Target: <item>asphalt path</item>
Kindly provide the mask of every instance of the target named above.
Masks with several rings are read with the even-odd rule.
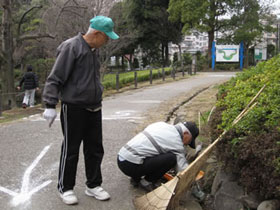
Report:
[[[81,146],[80,157],[77,174],[75,190],[79,200],[79,204],[74,206],[68,206],[62,203],[56,190],[58,169],[61,144],[63,138],[60,127],[59,116],[55,121],[52,127],[48,128],[46,121],[39,114],[20,120],[0,125],[0,209],[7,210],[11,209],[20,210],[28,209],[37,210],[66,210],[70,209],[81,210],[127,210],[134,209],[132,201],[135,197],[145,193],[140,190],[132,187],[129,183],[129,179],[119,171],[116,160],[119,149],[131,138],[135,135],[135,131],[145,118],[145,113],[153,111],[162,103],[175,98],[175,97],[187,92],[191,92],[195,89],[212,85],[230,79],[235,73],[210,72],[208,73],[201,73],[192,77],[174,82],[162,84],[120,93],[110,97],[106,97],[103,102],[103,138],[105,153],[102,164],[103,182],[102,186],[110,193],[111,197],[110,201],[99,201],[84,194],[85,186],[85,177],[83,155]]]

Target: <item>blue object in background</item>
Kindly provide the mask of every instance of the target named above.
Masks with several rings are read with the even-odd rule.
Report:
[[[212,44],[211,55],[212,53],[212,70],[216,69],[215,68],[215,62],[216,56],[215,51],[216,53],[215,45],[215,41],[213,41]]]
[[[244,46],[243,41],[241,41],[240,46],[240,50],[239,54],[240,58],[239,57],[240,61],[240,70],[244,69],[243,68],[243,64],[244,52]]]

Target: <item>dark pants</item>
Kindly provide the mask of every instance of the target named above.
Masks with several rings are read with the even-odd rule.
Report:
[[[123,161],[118,160],[118,165],[121,171],[128,176],[129,176],[137,182],[140,181],[141,177],[144,176],[146,180],[151,182],[155,182],[159,179],[167,172],[176,165],[177,160],[176,159],[176,155],[172,153],[164,153],[166,154],[161,154],[153,157],[149,157],[144,160],[143,164],[135,164],[125,160]]]
[[[61,149],[61,153],[59,170],[58,185],[58,190],[62,193],[66,191],[74,189],[75,183],[76,175],[79,156],[79,150],[81,142],[83,141],[83,148],[85,165],[86,175],[87,180],[86,184],[89,188],[93,188],[101,185],[102,181],[101,168],[101,164],[104,153],[102,141],[102,115],[101,110],[96,112],[90,112],[83,108],[75,107],[70,105],[62,104],[61,113],[61,124],[64,137]]]

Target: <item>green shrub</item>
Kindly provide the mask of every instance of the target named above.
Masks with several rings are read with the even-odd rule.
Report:
[[[128,72],[120,73],[119,76],[119,88],[123,87],[134,82],[134,71],[132,72]],[[102,83],[105,89],[115,89],[116,87],[116,74],[106,74]],[[138,82],[145,81],[149,81],[150,79],[150,70],[145,70],[141,71],[137,71],[137,76]],[[160,77],[158,76],[162,77],[162,69],[153,69],[152,72],[152,78],[154,79]],[[171,74],[171,69],[169,68],[165,68],[165,74],[166,76]]]
[[[280,57],[279,55],[266,62],[261,62],[256,66],[237,74],[237,76],[219,87],[217,106],[218,113],[214,114],[216,125],[212,126],[215,137],[224,129],[228,129],[229,133],[226,135],[218,146],[218,158],[224,161],[227,167],[239,175],[239,180],[248,191],[257,191],[262,196],[266,198],[280,198],[280,144],[279,142],[280,134]],[[250,101],[264,85],[267,85],[257,100],[257,105],[232,129],[231,124],[236,117],[246,106]]]

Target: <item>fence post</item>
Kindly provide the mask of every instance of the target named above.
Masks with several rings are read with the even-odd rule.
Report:
[[[119,72],[117,70],[116,77],[116,90],[119,91]]]
[[[165,81],[165,71],[163,66],[162,69],[162,80]]]
[[[153,77],[152,79],[153,73],[152,72],[152,68],[150,68],[150,84],[152,84],[152,81]]]
[[[172,71],[172,75],[171,75],[174,81],[175,79],[175,69],[173,65]]]
[[[184,68],[183,59],[181,63],[183,64],[181,65],[182,71],[182,75],[184,78],[185,73],[184,72]]]
[[[196,55],[193,55],[192,59],[192,63],[191,76],[193,71],[194,72],[195,72],[196,64]]]
[[[137,71],[134,71],[134,78],[135,88],[137,88]]]
[[[2,94],[0,92],[0,118],[2,115]]]

